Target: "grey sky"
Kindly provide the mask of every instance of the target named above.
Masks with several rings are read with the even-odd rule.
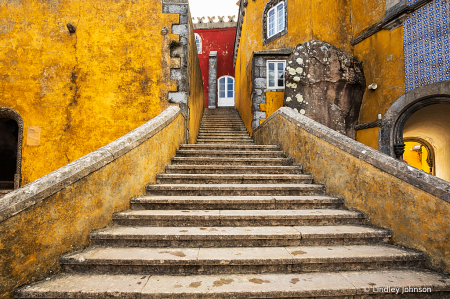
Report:
[[[197,22],[197,17],[203,17],[207,20],[206,16],[216,16],[215,22],[217,20],[217,16],[226,16],[225,20],[229,21],[228,20],[228,16],[237,15],[239,8],[236,4],[239,0],[189,0],[190,9],[192,17],[195,17],[195,22]]]

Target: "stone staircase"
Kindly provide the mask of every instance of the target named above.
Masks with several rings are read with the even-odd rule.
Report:
[[[19,298],[345,298],[394,298],[378,288],[398,287],[401,295],[403,287],[430,288],[431,292],[404,293],[397,298],[450,298],[450,278],[423,268],[424,255],[418,252],[389,245],[390,231],[363,225],[364,214],[344,209],[342,199],[326,195],[325,186],[313,183],[313,175],[302,174],[302,167],[297,165],[276,145],[254,145],[235,109],[205,110],[197,144],[182,146],[164,173],[157,176],[157,184],[147,186],[147,196],[131,199],[132,210],[113,215],[114,226],[91,234],[92,246],[88,249],[65,256],[59,260],[64,273],[19,290],[15,295]]]

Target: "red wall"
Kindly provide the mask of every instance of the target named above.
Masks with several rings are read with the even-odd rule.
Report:
[[[193,31],[202,37],[202,54],[199,54],[199,57],[202,75],[205,94],[205,107],[208,108],[208,92],[209,86],[208,82],[209,70],[209,55],[210,51],[217,51],[217,79],[225,75],[235,77],[235,70],[233,67],[233,52],[236,30],[235,26],[234,28],[212,29],[198,29]]]

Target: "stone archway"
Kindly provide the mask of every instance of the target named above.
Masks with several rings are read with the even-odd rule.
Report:
[[[379,151],[383,153],[398,159],[402,157],[404,149],[403,134],[403,130],[406,123],[411,116],[422,108],[435,104],[450,103],[450,86],[449,81],[443,81],[417,88],[404,94],[394,102],[386,112],[382,120],[382,124],[379,133]]]
[[[9,119],[13,120],[17,123],[18,129],[17,144],[16,167],[14,178],[14,189],[20,188],[21,178],[21,171],[22,151],[23,129],[23,121],[21,116],[15,111],[9,108],[0,107],[0,119]]]

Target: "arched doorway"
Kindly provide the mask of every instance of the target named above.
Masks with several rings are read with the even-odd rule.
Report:
[[[229,76],[223,76],[218,79],[218,107],[234,107],[235,105],[235,80],[233,77]]]
[[[23,125],[23,121],[19,114],[13,110],[8,108],[0,108],[0,190],[10,190],[20,188],[21,168],[22,147]]]

